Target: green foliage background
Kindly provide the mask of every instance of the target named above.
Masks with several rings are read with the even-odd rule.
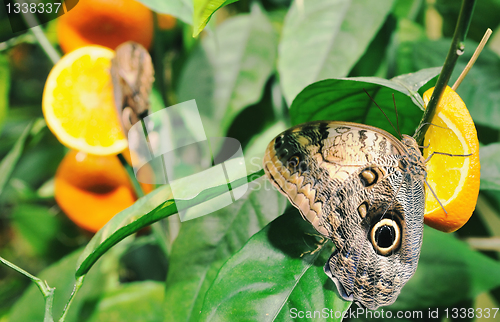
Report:
[[[102,248],[105,243],[114,243],[149,223],[176,211],[167,200],[168,187],[161,187],[129,208],[110,224],[111,232],[99,232],[94,238],[76,228],[57,207],[53,194],[53,176],[66,150],[43,124],[40,102],[44,83],[52,65],[30,33],[11,35],[2,26],[0,52],[0,255],[57,287],[53,313],[58,318],[71,293],[77,267],[82,275],[88,271],[83,287],[69,311],[66,321],[331,321],[327,318],[295,319],[290,313],[293,308],[303,311],[330,309],[344,312],[350,304],[341,300],[322,268],[332,249],[332,244],[317,237],[311,228],[264,177],[251,182],[246,197],[215,213],[180,224],[174,215],[161,222],[154,231],[128,237],[110,250]],[[153,105],[154,110],[195,98],[208,136],[230,136],[242,142],[249,173],[259,171],[263,152],[271,138],[291,125],[314,119],[351,120],[392,130],[383,115],[368,102],[362,88],[369,90],[391,119],[395,120],[391,94],[395,93],[402,132],[412,135],[422,113],[416,95],[434,84],[438,69],[444,62],[460,6],[458,1],[439,0],[433,5],[421,0],[316,0],[305,1],[273,0],[250,1],[196,0],[140,0],[153,10],[178,17],[176,29],[156,32],[152,57],[157,69]],[[500,191],[500,38],[494,34],[499,29],[500,0],[481,0],[477,4],[464,54],[460,58],[451,82],[457,78],[487,27],[495,30],[492,39],[458,90],[477,126],[481,149],[481,191],[476,210],[468,223],[456,233],[445,234],[426,227],[419,268],[394,305],[382,309],[393,312],[421,310],[425,317],[429,310],[459,308],[498,308],[500,303]],[[44,300],[36,287],[17,273],[0,265],[0,321],[42,321]],[[53,45],[58,46],[54,33],[56,20],[42,27]],[[105,255],[96,263],[88,260],[95,253]],[[0,26],[6,25],[4,12],[0,11]],[[347,81],[332,78],[363,77]],[[352,100],[340,99],[348,92]]]

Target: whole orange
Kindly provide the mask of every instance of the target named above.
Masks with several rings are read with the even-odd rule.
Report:
[[[64,157],[57,170],[55,178],[55,199],[62,210],[72,221],[80,227],[91,232],[96,232],[100,229],[116,214],[133,204],[137,198],[129,178],[124,168],[116,156],[98,156],[72,150]],[[144,191],[149,193],[152,189],[152,185],[141,185]]]
[[[134,0],[80,0],[76,6],[58,19],[57,31],[59,43],[63,51],[67,53],[75,49],[92,44],[96,44],[108,47],[114,50],[120,44],[127,41],[134,41],[139,43],[146,48],[150,47],[153,37],[154,26],[153,21],[153,14],[148,8],[139,2]]]

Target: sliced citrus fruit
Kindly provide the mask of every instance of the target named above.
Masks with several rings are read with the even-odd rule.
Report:
[[[86,0],[84,1],[79,1],[77,6],[76,6],[57,19],[57,34],[60,46],[66,54],[67,53],[81,47],[94,44],[105,46],[112,49],[116,49],[121,43],[128,41],[134,41],[140,44],[146,48],[149,48],[152,42],[154,33],[154,21],[153,14],[150,9],[140,2],[133,0]]]
[[[108,155],[120,153],[127,147],[127,141],[122,131],[114,104],[112,83],[110,73],[111,60],[114,56],[114,51],[100,46],[86,46],[78,49],[64,56],[52,69],[46,82],[43,95],[42,106],[45,119],[50,129],[61,142],[70,148],[97,155]]]
[[[429,157],[433,152],[437,152],[458,155],[472,155],[468,156],[448,156],[435,153],[427,163],[427,181],[441,203],[440,205],[430,190],[426,186],[426,203],[424,221],[427,225],[442,231],[449,232],[455,231],[464,225],[469,219],[475,208],[479,191],[480,177],[479,144],[475,127],[471,117],[464,103],[455,91],[447,87],[438,106],[431,125],[425,135],[424,142],[424,157]],[[424,93],[423,98],[426,106],[429,101],[434,87]],[[445,212],[441,206],[445,207]]]
[[[104,226],[114,215],[132,205],[137,198],[127,173],[116,156],[98,156],[72,150],[68,152],[58,167],[55,177],[55,198],[59,206],[70,219],[80,227],[91,232],[96,232]],[[140,184],[145,193],[152,191],[153,185]],[[129,154],[126,149],[123,154],[128,159]]]

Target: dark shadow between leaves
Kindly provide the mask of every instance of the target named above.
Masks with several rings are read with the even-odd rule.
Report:
[[[271,245],[278,249],[291,258],[302,258],[303,260],[312,262],[316,266],[321,266],[326,263],[319,263],[320,261],[316,260],[318,254],[323,248],[333,244],[327,242],[327,240],[316,231],[310,223],[304,220],[297,209],[293,207],[288,207],[284,214],[271,223],[268,232],[268,239]]]

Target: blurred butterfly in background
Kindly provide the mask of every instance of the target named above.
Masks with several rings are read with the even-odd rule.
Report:
[[[149,96],[151,92],[154,79],[154,70],[151,58],[147,50],[141,45],[137,43],[129,41],[124,43],[117,47],[115,56],[112,60],[111,67],[111,74],[113,83],[115,104],[123,128],[126,134],[131,126],[141,119],[148,115],[150,106]]]
[[[403,287],[416,271],[422,242],[425,201],[424,182],[426,175],[425,161],[415,140],[404,134],[401,141],[389,133],[376,127],[348,122],[316,121],[295,126],[283,132],[269,143],[264,155],[264,169],[268,178],[279,191],[285,195],[300,212],[304,219],[310,222],[318,232],[334,242],[335,250],[324,267],[324,271],[334,282],[340,295],[346,300],[353,300],[370,309],[374,309],[394,303]]]

